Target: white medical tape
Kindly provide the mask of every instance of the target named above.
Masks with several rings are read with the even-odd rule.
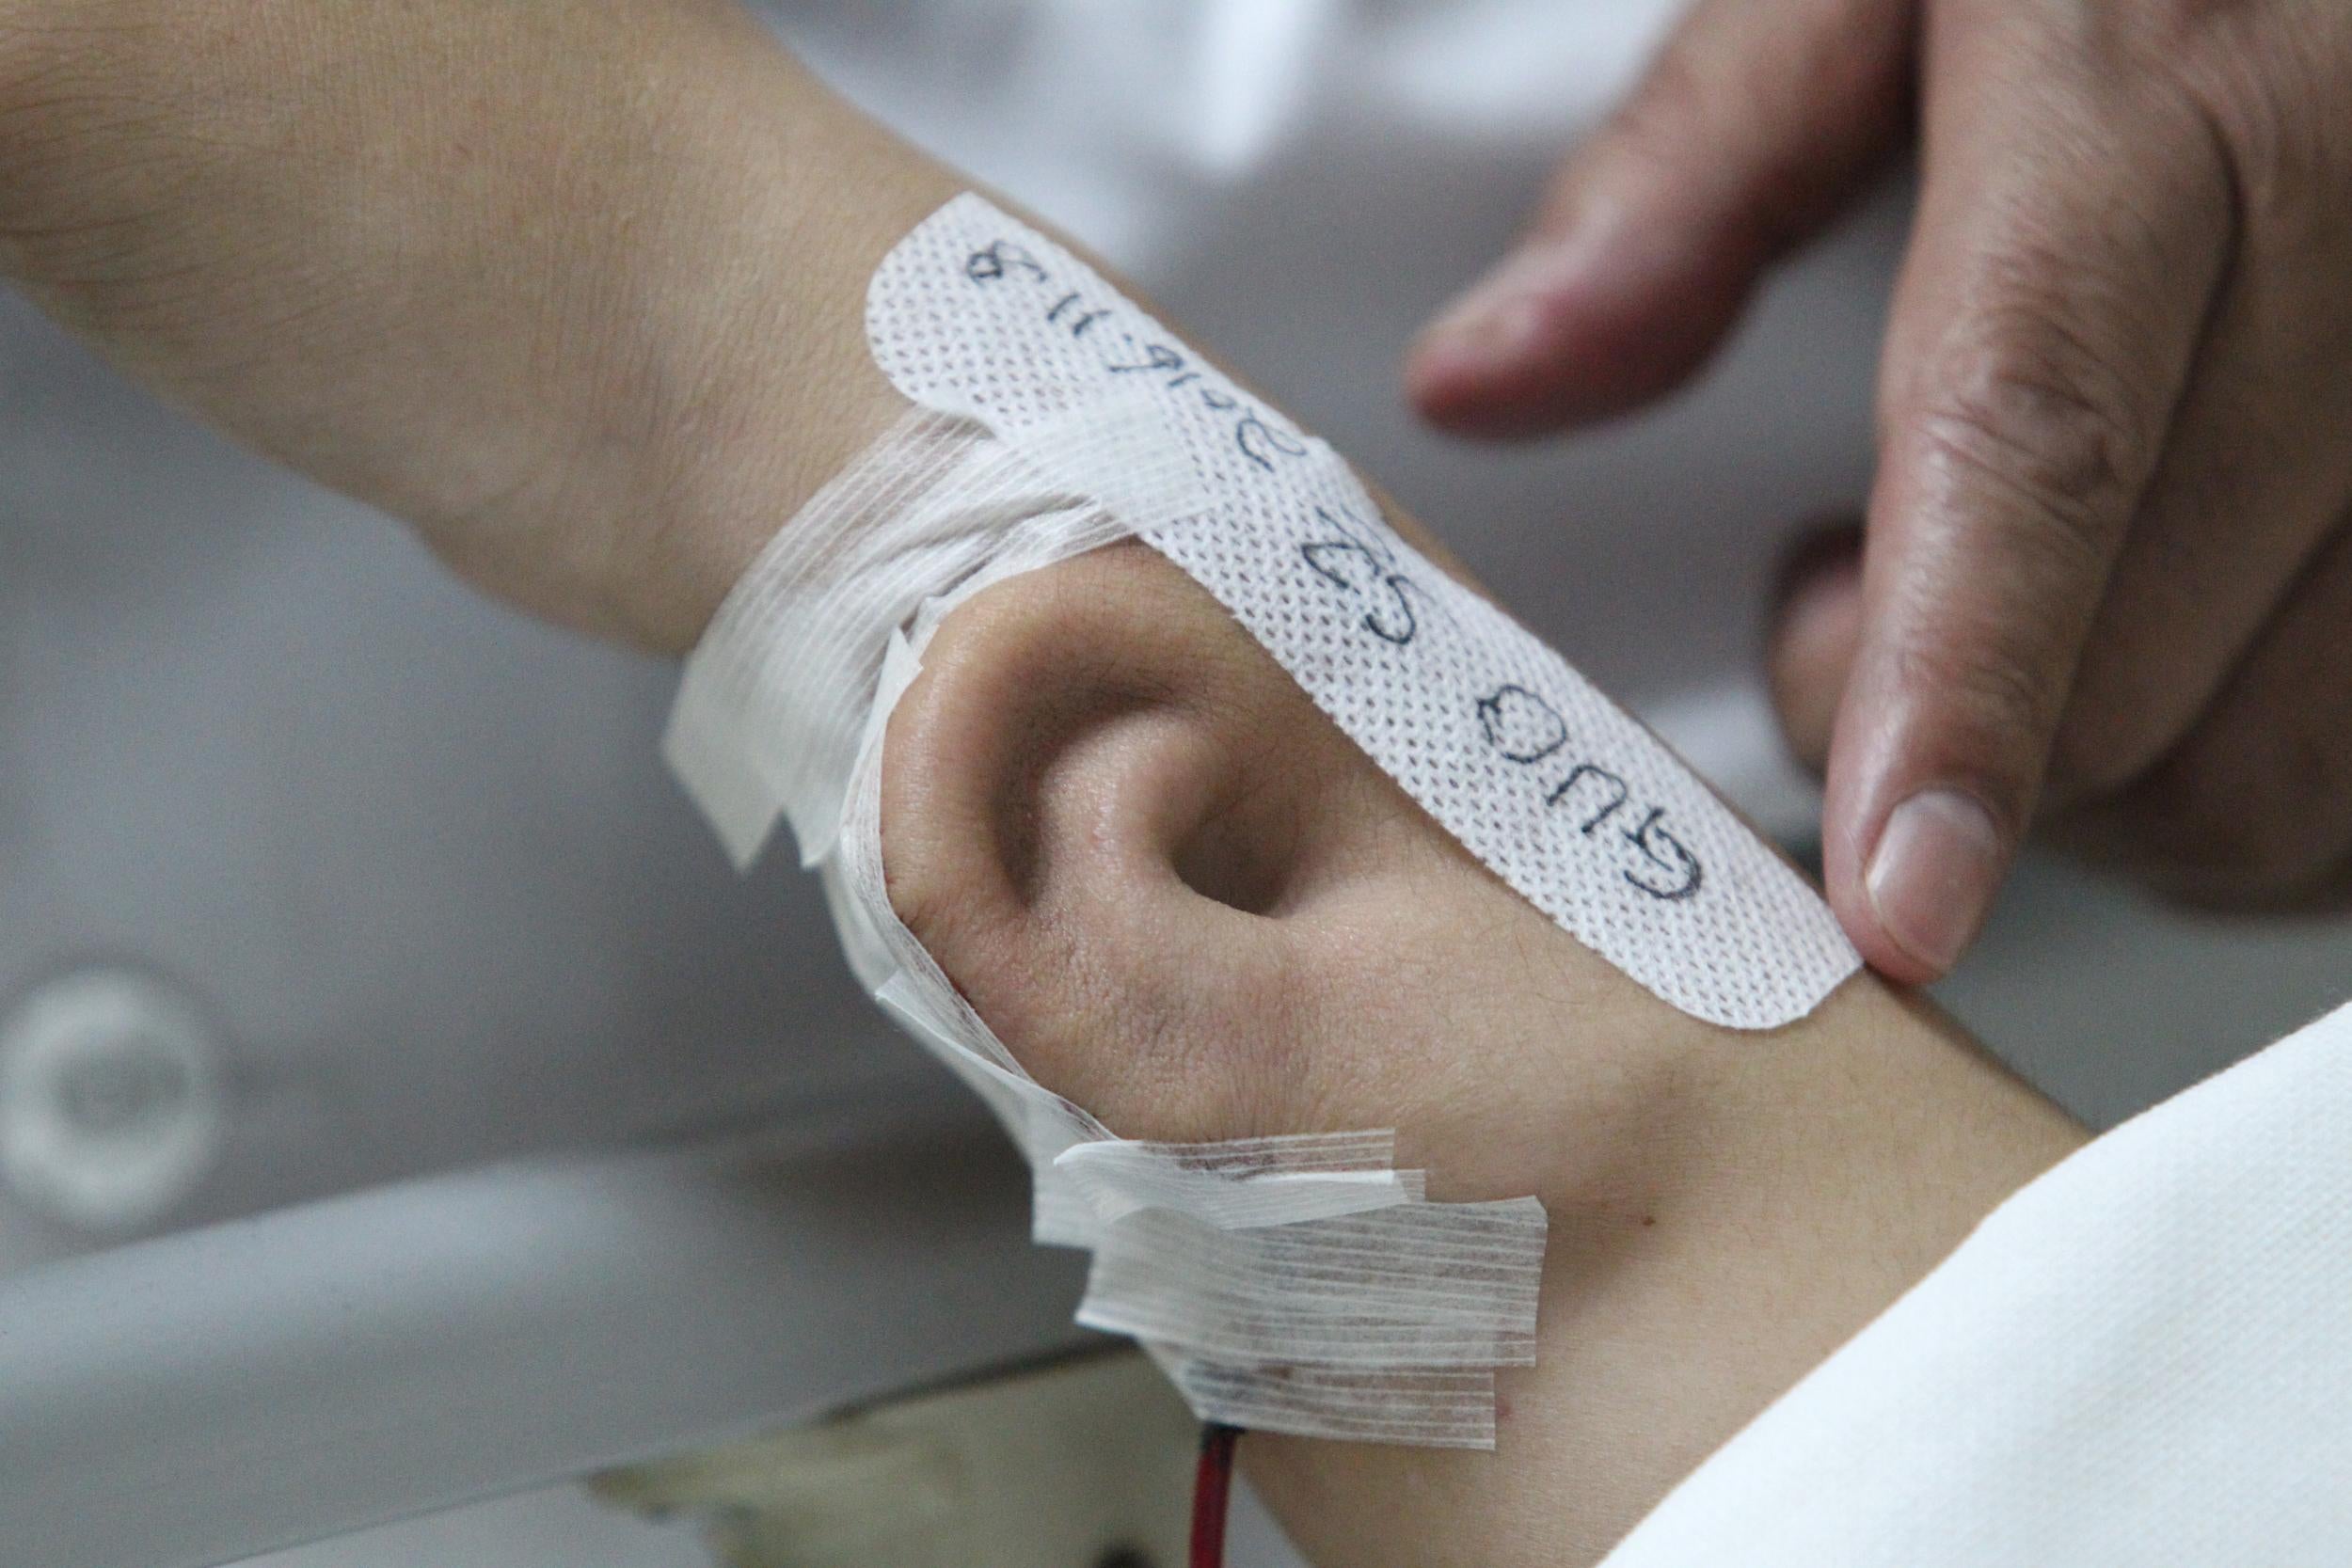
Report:
[[[1104,1221],[1152,1209],[1218,1213],[1220,1224],[1236,1229],[1308,1217],[1331,1218],[1375,1210],[1425,1197],[1423,1172],[1393,1170],[1394,1133],[1384,1131],[1329,1136],[1287,1136],[1189,1144],[1133,1141],[1099,1142],[1076,1146],[1057,1158],[1057,1169]]]
[[[1532,1364],[1540,1243],[1509,1206],[1402,1201],[1381,1210],[1225,1230],[1209,1218],[1175,1209],[1145,1209],[1126,1222],[1126,1236],[1140,1243],[1098,1256],[1082,1322],[1108,1331],[1187,1345],[1205,1356],[1242,1362],[1279,1361],[1339,1368],[1469,1369]],[[1400,1274],[1390,1261],[1400,1255],[1444,1261],[1442,1269]]]
[[[1530,901],[1670,1003],[1728,1025],[1767,1027],[1806,1012],[1858,962],[1820,900],[1650,736],[1505,616],[1436,569],[1390,529],[1343,462],[1248,401],[1060,248],[976,197],[960,198],[921,225],[887,258],[869,289],[868,334],[877,360],[918,407],[784,527],[723,606],[688,665],[663,751],[739,866],[753,861],[780,816],[790,819],[805,864],[819,868],[850,962],[887,1012],[979,1092],[1021,1147],[1036,1176],[1036,1238],[1094,1253],[1081,1323],[1141,1338],[1203,1418],[1306,1435],[1491,1448],[1496,1369],[1532,1363],[1546,1216],[1535,1199],[1433,1204],[1422,1172],[1394,1170],[1392,1134],[1345,1132],[1186,1146],[1120,1140],[1085,1110],[1036,1085],[890,907],[880,854],[880,772],[885,723],[942,619],[985,587],[1135,533],[1204,584],[1375,761]]]
[[[1494,1369],[1531,1360],[1546,1216],[1536,1201],[1431,1204],[1422,1171],[1395,1169],[1392,1132],[1354,1132],[1184,1144],[1120,1140],[1086,1111],[1036,1085],[889,906],[880,850],[880,781],[884,727],[941,619],[985,587],[1127,533],[1126,515],[1171,516],[1204,506],[1197,480],[1138,400],[1089,419],[1032,429],[1014,446],[960,416],[916,412],[818,495],[773,541],[728,598],[688,666],[663,750],[739,863],[748,863],[779,816],[790,819],[806,861],[820,869],[846,955],[884,1010],[970,1084],[1016,1139],[1036,1174],[1036,1239],[1094,1254],[1080,1323],[1141,1338],[1202,1418],[1307,1435],[1479,1448],[1494,1443]],[[1115,511],[1086,498],[1068,476],[1104,452],[1117,452],[1120,474],[1097,488],[1132,491]]]
[[[1145,1345],[1195,1411],[1232,1411],[1231,1424],[1264,1431],[1300,1433],[1340,1440],[1388,1442],[1441,1448],[1492,1449],[1495,1385],[1491,1371],[1452,1372],[1359,1371],[1301,1366],[1278,1378],[1266,1378],[1224,1363],[1172,1355],[1149,1340]]]
[[[1020,444],[980,439],[980,426],[953,417],[911,418],[885,440],[889,461],[853,464],[784,531],[723,603],[689,663],[664,745],[675,768],[692,778],[695,794],[739,869],[750,865],[780,815],[789,814],[807,867],[829,855],[856,748],[868,719],[889,632],[903,626],[923,600],[977,579],[1000,580],[1127,535],[1137,518],[1156,523],[1199,511],[1205,500],[1184,453],[1163,436],[1153,411],[1132,398],[1038,424]],[[1091,485],[1072,476],[1093,469],[1105,476]]]
[[[1860,963],[1828,906],[1658,740],[1507,615],[1437,568],[1392,530],[1344,461],[1246,394],[1062,246],[973,194],[947,202],[891,250],[869,285],[866,329],[878,365],[915,404],[976,419],[1009,442],[1141,390],[1193,464],[1209,510],[1170,524],[1137,520],[1136,532],[1213,593],[1361,749],[1472,853],[1579,940],[1662,999],[1693,1016],[1736,1028],[1771,1028],[1805,1015]]]

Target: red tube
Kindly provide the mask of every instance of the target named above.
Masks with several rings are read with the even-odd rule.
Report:
[[[1241,1433],[1237,1428],[1212,1423],[1204,1427],[1197,1470],[1192,1517],[1189,1568],[1222,1568],[1234,1448]]]

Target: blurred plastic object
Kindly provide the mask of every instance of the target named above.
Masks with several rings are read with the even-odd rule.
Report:
[[[88,1232],[133,1229],[163,1218],[183,1201],[217,1159],[226,1112],[220,1050],[214,1032],[190,998],[160,980],[125,968],[87,968],[44,982],[21,1000],[0,1023],[0,1176],[11,1195],[42,1215]]]
[[[901,1104],[813,1106],[798,1142],[732,1151],[537,1160],[421,1180],[126,1244],[0,1276],[0,1563],[27,1568],[198,1568],[683,1449],[1073,1346],[1077,1264],[1029,1247],[1025,1170],[976,1119],[927,1124]]]
[[[813,1426],[605,1475],[592,1484],[599,1497],[654,1517],[695,1517],[725,1568],[1096,1568],[1181,1563],[1198,1423],[1142,1354],[1121,1350],[1075,1357],[862,1409]]]

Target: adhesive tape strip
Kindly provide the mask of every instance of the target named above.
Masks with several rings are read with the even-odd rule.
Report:
[[[1115,451],[1120,471],[1097,487],[1133,515],[1176,526],[1206,513],[1206,491],[1145,400],[1131,394],[1102,409],[1044,423],[1009,444],[967,417],[918,411],[838,478],[779,534],[729,597],[689,664],[663,749],[739,863],[747,864],[779,816],[791,820],[805,860],[820,868],[846,956],[886,1012],[971,1085],[1016,1139],[1036,1175],[1034,1233],[1041,1243],[1089,1248],[1094,1259],[1080,1322],[1141,1338],[1202,1418],[1309,1435],[1481,1448],[1494,1444],[1494,1369],[1530,1361],[1546,1216],[1533,1198],[1484,1204],[1431,1204],[1422,1172],[1393,1169],[1393,1133],[1352,1132],[1185,1145],[1130,1142],[1032,1081],[890,908],[881,863],[879,792],[883,730],[934,629],[955,606],[993,583],[1127,533],[1125,516],[1079,494],[1083,464]]]
[[[1431,1203],[1422,1172],[1392,1169],[1392,1134],[1352,1132],[1184,1146],[1130,1142],[1032,1080],[891,910],[881,864],[879,787],[883,726],[944,616],[986,587],[1134,532],[1208,587],[1342,728],[1462,842],[1572,933],[1677,1007],[1728,1025],[1766,1027],[1806,1012],[1858,963],[1820,901],[1658,743],[1508,618],[1433,567],[1390,529],[1343,462],[1248,399],[1057,245],[970,195],[928,218],[885,259],[868,292],[868,335],[877,361],[918,407],[784,528],[736,588],[689,662],[663,751],[739,866],[753,860],[781,816],[822,876],[846,954],[880,1004],[989,1102],[1036,1172],[1036,1237],[1095,1255],[1080,1322],[1140,1338],[1204,1418],[1311,1435],[1477,1448],[1494,1443],[1494,1370],[1531,1362],[1546,1220],[1536,1201]]]
[[[880,845],[881,742],[886,719],[941,619],[995,577],[977,575],[922,607],[885,659],[834,854],[822,866],[846,949],[887,1012],[959,1072],[993,1109],[1036,1173],[1034,1233],[1041,1243],[1088,1248],[1094,1255],[1079,1323],[1140,1338],[1202,1418],[1304,1435],[1482,1448],[1494,1446],[1494,1369],[1531,1362],[1547,1217],[1534,1198],[1455,1205],[1428,1202],[1422,1172],[1392,1170],[1393,1133],[1353,1132],[1184,1145],[1120,1140],[1089,1114],[1033,1082],[889,906]],[[1041,515],[1050,536],[1067,537],[1073,522],[1062,515]]]
[[[1154,411],[1132,396],[1040,420],[1020,444],[983,439],[978,424],[951,417],[910,420],[836,480],[779,534],[722,606],[689,663],[664,741],[665,754],[691,788],[739,870],[754,861],[779,816],[790,816],[806,867],[829,855],[856,748],[868,719],[889,638],[927,598],[1041,567],[1130,533],[1138,520],[1159,525],[1207,504],[1185,453],[1167,437]],[[1100,470],[1091,485],[1073,474]]]
[[[972,417],[1015,445],[1112,396],[1148,395],[1207,492],[1207,511],[1172,526],[1136,518],[1136,531],[1215,594],[1359,747],[1470,850],[1574,936],[1665,1001],[1709,1022],[1769,1029],[1806,1014],[1860,963],[1824,901],[1655,738],[1507,615],[1435,567],[1390,527],[1343,461],[1243,392],[1060,245],[975,195],[950,201],[895,246],[869,284],[866,330],[877,361],[899,390],[919,405]]]

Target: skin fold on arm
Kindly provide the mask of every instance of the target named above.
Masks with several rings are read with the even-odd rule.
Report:
[[[1133,543],[998,585],[947,621],[891,723],[884,768],[884,851],[899,912],[1033,1074],[1131,1136],[1197,1138],[1391,1125],[1440,1199],[1539,1196],[1552,1215],[1537,1367],[1504,1375],[1497,1453],[1440,1453],[1257,1435],[1243,1446],[1253,1477],[1311,1557],[1328,1564],[1556,1564],[1596,1561],[1679,1477],[1941,1259],[1994,1205],[2079,1143],[2080,1131],[1922,1003],[1860,974],[1804,1021],[1766,1035],[1719,1030],[1672,1009],[1584,949],[1468,856],[1336,730],[1200,587]],[[866,355],[864,285],[890,245],[964,183],[835,101],[725,0],[143,5],[0,2],[0,270],[130,372],[248,444],[407,519],[463,574],[531,610],[662,652],[683,651],[765,538],[902,409]]]

